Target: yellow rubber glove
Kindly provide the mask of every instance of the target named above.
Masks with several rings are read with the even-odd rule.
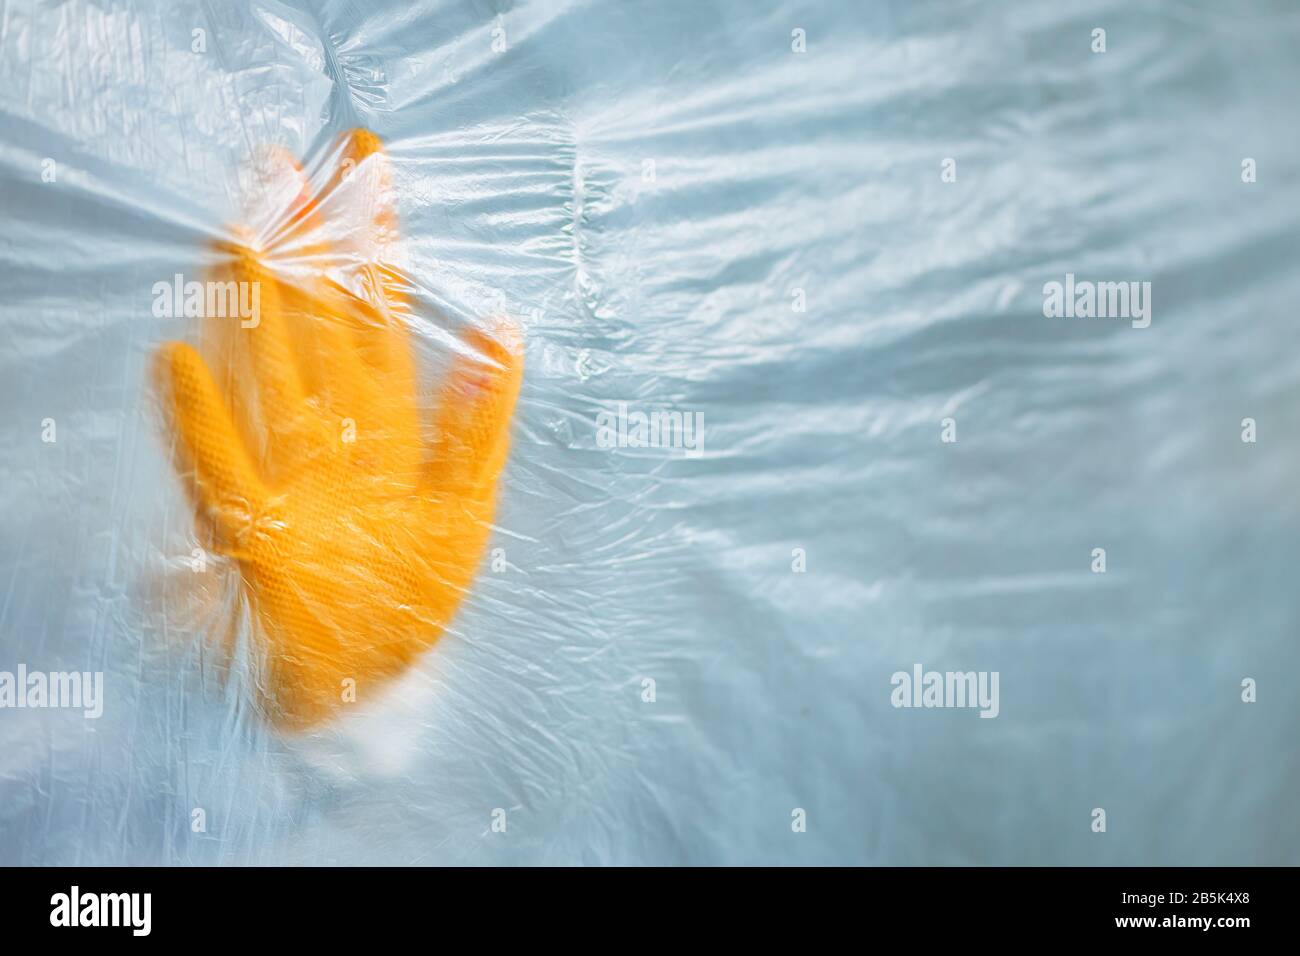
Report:
[[[400,270],[390,262],[397,243],[395,205],[387,159],[374,135],[358,129],[339,140],[336,171],[314,198],[296,164],[283,163],[297,182],[287,208],[270,215],[257,232],[223,248],[228,260],[220,278],[259,284],[261,313],[254,328],[220,318],[228,346],[217,367],[225,392],[195,348],[172,342],[158,351],[157,372],[183,476],[217,550],[236,559],[257,626],[259,670],[255,677],[266,713],[278,726],[308,728],[343,708],[349,680],[362,697],[399,673],[440,636],[471,583],[491,529],[497,480],[507,458],[509,425],[523,373],[522,342],[518,330],[503,319],[466,336],[428,422],[422,422]]]

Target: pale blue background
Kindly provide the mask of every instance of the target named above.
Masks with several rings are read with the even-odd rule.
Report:
[[[1300,9],[1288,2],[838,2],[834,3],[67,3],[8,2],[0,29],[0,669],[104,669],[109,700],[98,723],[61,711],[0,711],[0,863],[564,863],[1197,864],[1300,863],[1296,759],[1300,522],[1300,367],[1294,343],[1300,189]],[[391,143],[413,276],[425,293],[422,358],[436,370],[450,329],[503,304],[525,324],[528,367],[495,536],[511,567],[483,576],[450,635],[392,697],[310,742],[275,737],[200,668],[200,634],[218,632],[241,604],[228,568],[208,571],[201,602],[183,600],[192,530],[145,383],[151,350],[193,329],[149,314],[151,283],[197,267],[204,244],[233,215],[240,164],[267,142],[315,156],[337,131],[359,123]],[[594,415],[619,400],[705,413],[705,457],[597,449]],[[1001,717],[891,708],[889,675],[912,666],[1001,671]],[[1153,282],[1153,326],[1042,317],[1041,285],[1065,275]],[[1088,571],[1093,547],[1108,549],[1108,574]],[[1259,703],[1240,702],[1242,677],[1259,680]],[[1090,833],[1091,808],[1108,810],[1108,833]],[[940,444],[940,419],[952,416],[960,441]],[[40,443],[43,418],[58,420],[58,444]],[[1239,441],[1245,416],[1258,420],[1258,444]],[[40,182],[42,158],[57,158],[58,182]],[[940,182],[942,158],[957,158],[958,182]],[[1258,160],[1258,183],[1239,181],[1245,156]],[[1092,28],[1107,29],[1108,52],[1090,52]],[[791,573],[791,549],[806,548],[808,572]],[[791,29],[807,30],[807,53],[791,53]],[[207,30],[208,52],[191,53],[192,29]],[[496,807],[508,811],[507,833],[488,830]],[[790,832],[794,807],[807,810],[807,833]],[[206,811],[207,833],[191,833],[192,808]],[[807,313],[791,312],[793,288],[806,289]],[[642,678],[656,680],[657,702],[641,702]],[[490,49],[499,13],[509,49]]]

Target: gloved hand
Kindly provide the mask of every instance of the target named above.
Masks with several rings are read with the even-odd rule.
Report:
[[[374,135],[357,129],[340,139],[336,171],[314,197],[300,168],[279,157],[293,182],[288,207],[226,247],[225,279],[260,284],[260,315],[256,324],[220,319],[235,347],[219,371],[225,393],[196,349],[177,341],[159,349],[156,369],[182,473],[217,550],[236,559],[257,626],[260,692],[265,712],[278,726],[301,730],[342,709],[349,679],[362,699],[407,667],[441,635],[471,583],[489,534],[497,481],[507,456],[509,425],[524,369],[518,329],[503,319],[463,337],[462,352],[443,384],[432,423],[422,422],[400,270],[391,261],[396,245],[395,206],[387,159]]]

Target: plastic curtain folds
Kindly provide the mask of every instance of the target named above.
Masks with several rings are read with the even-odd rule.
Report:
[[[1300,135],[1293,117],[1300,15],[1291,3],[783,2],[159,2],[0,2],[0,746],[0,864],[544,863],[1235,864],[1297,861],[1297,729],[1300,373],[1288,313],[1300,292]],[[237,296],[246,280],[289,331],[290,360]],[[187,357],[172,380],[158,369],[179,342],[211,370],[212,404]],[[230,478],[237,453],[254,462],[266,495]],[[234,282],[236,308],[210,315],[211,282]],[[409,366],[368,355],[390,334]],[[353,129],[383,148],[349,152]]]

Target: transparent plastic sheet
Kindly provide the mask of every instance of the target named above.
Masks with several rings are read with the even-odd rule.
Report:
[[[0,709],[0,863],[1279,863],[1296,861],[1296,442],[1300,382],[1285,316],[1294,297],[1300,162],[1293,112],[1300,16],[1290,4],[794,4],[120,3],[77,1],[0,7],[1,316],[0,671],[103,673],[102,715],[67,706]],[[276,722],[256,587],[197,517],[157,355],[176,340],[200,346],[221,385],[249,387],[235,360],[213,357],[208,319],[155,315],[156,284],[217,275],[250,237],[295,236],[273,265],[292,284],[328,274],[356,302],[377,301],[365,275],[398,277],[425,445],[457,368],[494,366],[478,332],[517,327],[525,370],[486,542],[441,638],[306,727]],[[1041,287],[1066,275],[1153,282],[1151,325],[1045,319]],[[891,676],[914,666],[1000,674],[999,715],[893,707]],[[382,139],[388,183],[367,170],[330,189],[353,128]],[[376,218],[366,196],[392,198],[400,241],[383,254],[356,246]],[[628,441],[629,415],[679,413],[675,441]],[[322,195],[320,224],[294,232],[300,194]],[[393,630],[376,621],[336,628],[361,643]],[[318,595],[359,612],[366,602],[344,588]],[[351,523],[348,536],[391,545],[373,526]],[[353,568],[315,558],[285,569]],[[1089,50],[1094,28],[1107,29],[1106,53]],[[446,560],[417,560],[440,581]]]

